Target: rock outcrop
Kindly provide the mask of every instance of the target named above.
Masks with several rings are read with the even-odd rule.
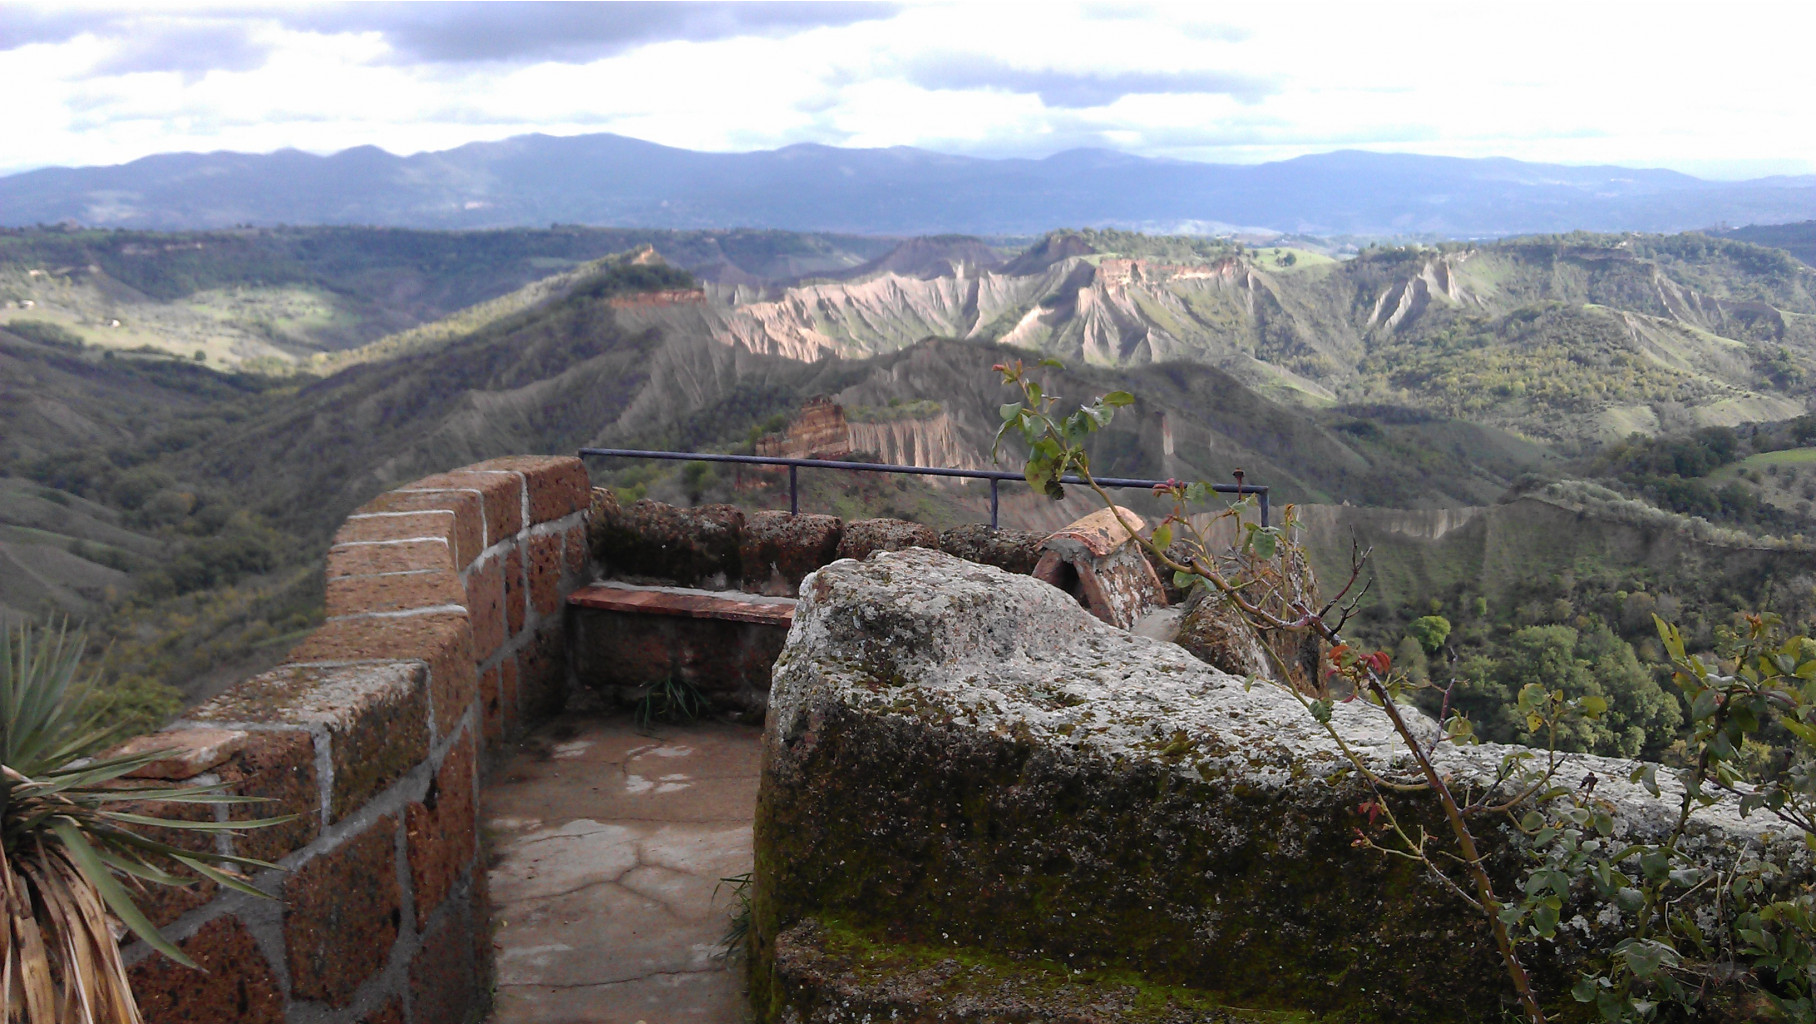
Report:
[[[1085,1010],[1086,1001],[1132,985],[1162,1002],[1153,1020],[1253,1020],[1241,1007],[1310,1011],[1338,1020],[1499,1021],[1508,987],[1484,921],[1410,863],[1352,845],[1372,794],[1326,732],[1286,689],[1239,679],[1198,662],[1178,646],[1134,636],[1097,620],[1065,593],[1031,579],[919,549],[833,563],[809,577],[773,681],[757,820],[751,996],[761,1021],[1126,1019]],[[1571,780],[1593,771],[1614,814],[1617,838],[1657,837],[1675,808],[1626,783],[1628,764],[1573,754]],[[1529,949],[1533,977],[1552,1005],[1569,1006],[1574,969],[1605,925],[1567,905],[1559,942]],[[1404,778],[1410,760],[1382,712],[1361,701],[1334,706],[1331,723],[1374,772]],[[1762,828],[1724,805],[1697,814],[1692,845],[1712,858]],[[965,1015],[958,1006],[1001,1006],[1004,991],[1052,1000],[1056,978],[1098,979],[1069,1010]],[[1457,782],[1489,784],[1506,748],[1436,746],[1437,764]],[[1479,818],[1487,866],[1507,889],[1526,864],[1515,829]],[[1396,795],[1403,823],[1445,834],[1435,801]],[[1436,724],[1416,716],[1421,739],[1436,743]],[[1785,863],[1807,872],[1807,854],[1785,854]]]
[[[781,433],[765,435],[756,441],[755,452],[761,456],[816,459],[841,459],[853,452],[851,430],[842,407],[827,396],[816,396],[807,400]]]

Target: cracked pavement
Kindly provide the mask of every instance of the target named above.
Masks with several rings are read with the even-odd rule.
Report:
[[[491,1024],[736,1024],[746,1019],[740,964],[724,959],[722,942],[737,901],[727,879],[751,871],[751,828],[757,790],[761,730],[716,722],[656,729],[653,735],[638,734],[626,716],[570,720],[539,731],[498,767],[484,795],[497,982]]]

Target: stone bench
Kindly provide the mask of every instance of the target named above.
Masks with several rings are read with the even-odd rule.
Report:
[[[720,711],[760,717],[767,704],[772,666],[784,646],[794,615],[796,599],[670,586],[650,586],[606,580],[575,590],[567,599],[576,676],[582,684],[624,703],[671,679],[691,684]]]

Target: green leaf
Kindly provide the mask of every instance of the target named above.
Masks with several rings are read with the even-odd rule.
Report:
[[[1277,536],[1271,532],[1264,530],[1252,533],[1253,549],[1256,555],[1264,560],[1274,558],[1277,548]]]
[[[241,879],[207,864],[198,859],[186,856],[172,855],[174,859],[221,886],[263,899],[269,899],[268,895]]]
[[[1164,551],[1172,544],[1173,534],[1171,524],[1163,523],[1152,530],[1151,541],[1155,547]]]
[[[1718,696],[1714,688],[1705,688],[1697,695],[1692,704],[1691,715],[1693,721],[1702,721],[1714,715],[1718,706]]]
[[[1036,365],[1043,367],[1049,367],[1061,370],[1065,368],[1063,363],[1056,358],[1048,357],[1038,361]]]
[[[1182,571],[1176,571],[1173,576],[1174,586],[1182,590],[1188,590],[1200,583],[1200,579],[1194,574]]]
[[[1114,391],[1102,397],[1099,402],[1106,407],[1115,408],[1127,406],[1133,404],[1135,400],[1133,395],[1125,391]]]
[[[1017,418],[1025,407],[1020,403],[1011,403],[1000,406],[999,413],[1002,420],[1007,421],[1011,421]]]
[[[1315,720],[1321,723],[1327,723],[1331,720],[1333,705],[1331,699],[1319,699],[1311,703],[1310,710]]]
[[[1601,696],[1593,695],[1588,695],[1579,699],[1578,704],[1583,713],[1590,717],[1598,717],[1606,713],[1608,706],[1607,700]]]
[[[49,822],[49,827],[58,837],[67,853],[102,899],[127,928],[154,949],[180,964],[195,969],[197,965],[172,943],[164,938],[120,886],[106,865],[75,824],[66,818]]]

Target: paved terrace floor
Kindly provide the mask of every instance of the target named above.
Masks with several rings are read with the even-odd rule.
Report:
[[[575,719],[542,728],[497,768],[484,794],[483,814],[491,856],[489,882],[494,919],[497,981],[491,1024],[735,1024],[746,1019],[739,964],[724,959],[722,942],[736,897],[721,880],[751,871],[751,827],[756,799],[760,732],[757,728],[713,723],[636,732],[628,716]]]

